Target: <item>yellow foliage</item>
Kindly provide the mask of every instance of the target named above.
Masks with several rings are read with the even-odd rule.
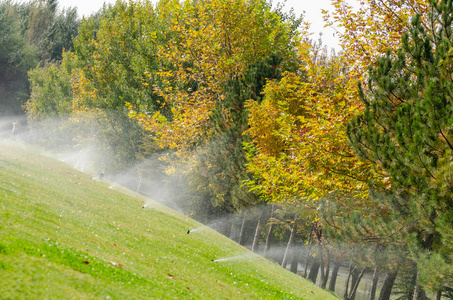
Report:
[[[422,16],[424,26],[428,29],[429,25],[427,21],[429,1],[423,0],[387,0],[377,1],[371,0],[355,1],[352,6],[350,0],[330,0],[334,10],[330,13],[324,10],[324,18],[326,25],[336,28],[343,51],[343,59],[348,66],[357,72],[357,75],[363,76],[369,66],[374,64],[377,58],[383,55],[389,50],[396,50],[401,44],[401,37],[403,33],[407,32],[411,21],[411,17],[418,13]]]
[[[138,117],[142,125],[147,129],[157,133],[161,147],[176,149],[176,155],[182,160],[190,159],[193,146],[204,140],[210,131],[210,115],[216,102],[224,99],[223,90],[228,80],[242,74],[250,64],[263,59],[273,53],[280,53],[286,58],[291,57],[292,42],[288,36],[289,28],[287,24],[283,24],[276,13],[272,13],[264,1],[222,0],[209,0],[197,2],[186,1],[181,5],[167,7],[166,13],[171,13],[173,22],[169,25],[166,42],[158,47],[159,60],[163,62],[158,74],[163,84],[160,88],[156,87],[158,94],[164,99],[165,105],[171,108],[172,120],[166,120],[161,114],[147,115],[142,114]]]
[[[77,69],[72,73],[71,80],[71,85],[73,93],[73,99],[72,108],[74,112],[85,111],[89,109],[90,103],[96,99],[96,89],[91,86],[90,81],[86,77],[84,73],[81,69]]]
[[[355,80],[345,68],[340,59],[336,57],[323,57],[307,44],[302,44],[300,48],[301,66],[305,72],[301,75],[287,72],[279,82],[269,82],[264,90],[265,98],[261,104],[251,101],[247,104],[250,112],[249,121],[250,128],[247,133],[252,137],[254,153],[250,154],[248,168],[258,179],[255,187],[270,201],[297,201],[304,200],[314,201],[333,192],[354,197],[359,205],[368,205],[368,188],[366,181],[371,178],[380,181],[381,175],[376,172],[373,166],[360,161],[354,154],[346,136],[346,123],[362,109],[356,90]]]

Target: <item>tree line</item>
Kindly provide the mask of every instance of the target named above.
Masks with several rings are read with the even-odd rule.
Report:
[[[61,60],[63,49],[67,51],[73,51],[72,36],[77,35],[77,29],[80,23],[76,8],[59,10],[57,0],[37,1],[18,4],[12,1],[0,1],[0,34],[1,38],[0,47],[0,101],[1,105],[0,116],[24,114],[21,107],[29,98],[29,83],[27,73],[30,69],[36,68],[43,61],[57,61]]]
[[[451,72],[453,4],[448,0],[364,1],[355,9],[343,0],[332,1],[332,10],[324,12],[326,24],[337,28],[343,50],[335,54],[310,36],[304,17],[264,0],[157,1],[119,1],[80,21],[75,9],[59,10],[57,1],[0,2],[1,52],[2,104],[4,111],[18,113],[22,106],[35,141],[64,150],[90,151],[92,168],[112,178],[127,171],[133,179],[128,184],[137,191],[145,192],[206,223],[221,219],[218,230],[322,286],[335,291],[339,270],[345,270],[347,276],[342,290],[344,299],[355,299],[360,281],[367,274],[372,274],[370,299],[389,299],[391,295],[401,299],[453,298],[453,207],[450,158],[453,148],[453,116]],[[285,249],[276,254],[272,249]],[[383,282],[378,291],[378,278]]]

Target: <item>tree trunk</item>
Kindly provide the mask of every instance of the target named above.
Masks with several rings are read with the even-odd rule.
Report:
[[[335,292],[336,282],[338,274],[339,269],[341,264],[340,262],[335,262],[332,272],[330,281],[329,286],[329,291]]]
[[[293,241],[296,227],[296,221],[298,214],[297,212],[294,217],[293,224],[293,225],[290,230],[290,236],[287,245],[281,265],[284,268],[286,268],[288,258]]]
[[[353,296],[354,288],[358,280],[359,275],[358,271],[359,272],[358,266],[356,266],[352,272],[351,277],[351,283],[349,287],[350,289],[347,300],[354,300],[350,298]]]
[[[425,292],[422,287],[418,284],[419,272],[417,272],[416,275],[415,289],[414,290],[413,300],[423,300],[428,299]],[[424,232],[424,235],[422,243],[422,249],[427,250],[432,250],[432,246],[434,238],[434,235],[426,232]]]
[[[329,278],[330,268],[330,254],[329,250],[325,250],[327,251],[327,263],[324,274],[324,280],[322,281],[321,288],[324,289],[326,288],[328,279]]]
[[[389,300],[390,298],[391,292],[397,275],[397,271],[392,271],[387,274],[384,280],[384,281],[380,294],[379,300]]]
[[[321,243],[320,237],[318,237],[318,253],[319,255],[321,276],[320,281],[320,287],[324,283],[325,277],[324,256],[323,251],[322,241]]]
[[[352,287],[350,294],[348,298],[350,300],[355,300],[357,290],[360,282],[363,276],[366,269],[366,268],[367,267],[363,268],[359,275],[355,271],[355,276],[353,276],[353,280]]]
[[[373,274],[372,285],[370,295],[370,299],[368,300],[375,300],[376,293],[378,280],[379,278],[379,268],[377,265],[376,267]]]
[[[352,274],[355,270],[355,266],[354,269],[352,263],[350,263],[349,270],[347,278],[345,285],[344,296],[343,294],[343,299],[347,300],[348,299],[349,283]]]
[[[245,242],[245,229],[246,217],[246,213],[244,210],[243,214],[243,218],[240,232],[239,236],[238,243],[243,246]]]
[[[365,284],[364,293],[362,294],[364,294],[363,298],[364,300],[368,297],[366,297],[368,288],[368,284],[366,281]]]
[[[442,296],[442,290],[439,290],[436,294],[436,300],[441,300]]]
[[[136,191],[136,193],[140,193],[140,189],[142,181],[142,176],[139,176],[139,180],[138,185]]]
[[[273,223],[272,219],[274,218],[274,204],[272,204],[272,207],[270,219],[271,221],[269,225],[269,229],[267,234],[266,239],[265,245],[264,252],[263,256],[265,257],[269,257],[267,255],[270,248],[271,240],[272,239]]]
[[[285,252],[281,266],[284,268],[286,268],[288,258],[292,244],[294,236],[295,230],[295,222],[292,229],[291,227],[291,231],[290,235]]]
[[[232,240],[235,240],[237,236],[237,231],[235,230],[236,226],[235,222],[231,222],[230,232],[230,236],[228,237]]]
[[[220,229],[220,233],[227,237],[229,237],[231,233],[231,225],[232,221],[228,219],[226,221],[221,224]]]
[[[305,258],[304,271],[303,277],[306,278],[307,278],[308,274],[308,268],[310,263],[310,259],[311,245],[309,245],[309,249],[308,250]]]
[[[423,300],[427,299],[426,294],[422,287],[417,283],[416,284],[414,291],[413,300]],[[417,280],[419,275],[419,274],[417,271]]]
[[[303,277],[307,279],[308,267],[310,259],[310,254],[312,247],[312,239],[313,223],[309,234],[308,241],[308,249],[307,254],[305,258],[305,262],[304,273]]]
[[[261,215],[260,218],[259,218],[255,232],[254,238],[252,246],[252,252],[257,252],[259,247],[259,243],[261,231]]]
[[[294,244],[292,247],[292,252],[293,256],[292,257],[290,271],[296,274],[298,273],[299,254],[298,248],[298,246],[297,248],[295,241]]]
[[[316,282],[320,265],[320,263],[319,259],[315,259],[310,269],[310,274],[309,272],[308,279],[310,280],[314,283],[316,284]]]
[[[415,288],[415,290],[413,300],[424,300],[428,299],[425,292],[421,286],[417,284]]]
[[[276,263],[280,265],[281,267],[284,257],[284,253],[283,251],[279,251],[275,254],[274,258],[275,256],[275,259]]]

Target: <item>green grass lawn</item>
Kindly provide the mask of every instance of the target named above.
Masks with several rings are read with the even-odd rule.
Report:
[[[125,189],[92,179],[89,175],[77,171],[65,164],[40,153],[41,150],[0,139],[0,299],[244,299],[336,299],[334,295],[320,289],[306,280],[255,254],[209,228],[186,234],[189,229],[200,228],[201,224],[172,210]],[[238,256],[236,259],[215,262],[211,260]],[[145,201],[149,204],[144,210],[142,206]]]

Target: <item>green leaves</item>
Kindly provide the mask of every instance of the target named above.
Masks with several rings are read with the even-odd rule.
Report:
[[[418,15],[413,18],[410,34],[403,37],[403,45],[395,56],[389,54],[378,60],[378,66],[371,68],[369,89],[368,93],[361,93],[362,100],[366,103],[373,101],[372,105],[348,127],[348,134],[357,153],[364,158],[371,158],[389,172],[393,181],[392,192],[402,207],[391,202],[387,203],[395,218],[409,229],[409,233],[414,232],[419,250],[414,250],[413,259],[421,264],[420,268],[436,268],[435,260],[443,259],[445,264],[449,265],[453,264],[453,258],[444,251],[451,248],[442,237],[449,234],[450,229],[436,225],[453,208],[444,201],[453,203],[444,190],[450,183],[444,176],[447,168],[445,155],[451,151],[451,136],[445,134],[451,127],[452,102],[451,97],[447,97],[451,88],[451,81],[443,68],[438,68],[440,62],[444,67],[450,50],[443,41],[447,37],[442,29],[437,30],[435,25],[429,34],[422,25],[422,18]],[[452,12],[447,9],[438,15],[429,15],[430,22],[437,25],[449,19],[444,17]],[[437,251],[430,257],[420,261],[418,254],[430,250]],[[440,285],[434,286],[436,281],[425,283],[428,288],[438,289]],[[355,134],[361,129],[362,135]],[[430,264],[425,262],[434,259]]]

